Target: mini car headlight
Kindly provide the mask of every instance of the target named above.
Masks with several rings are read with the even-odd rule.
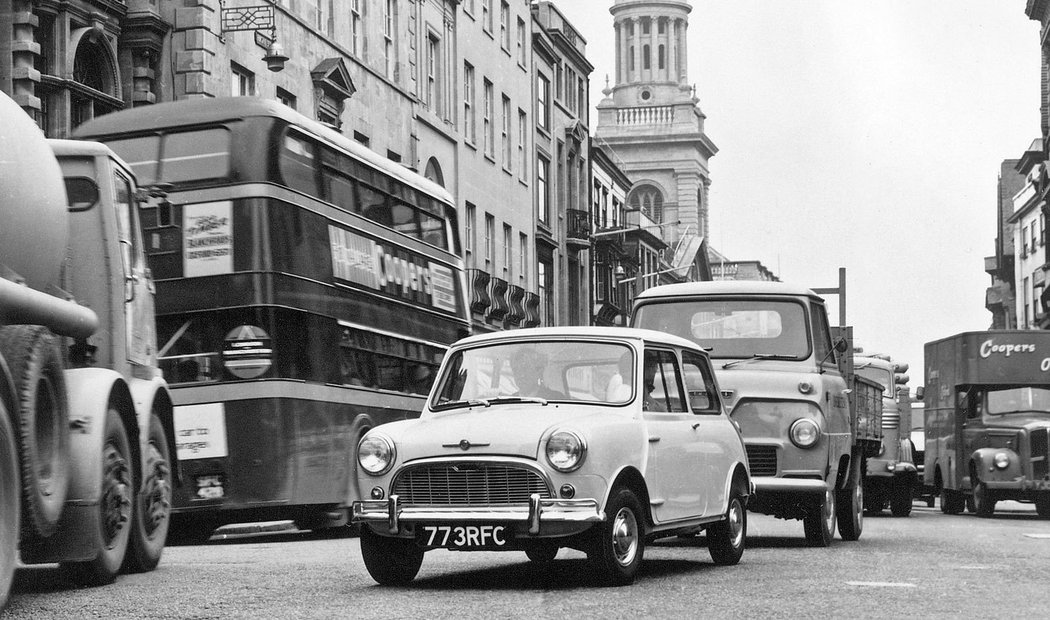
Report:
[[[999,452],[994,455],[994,464],[996,468],[1001,469],[1006,469],[1010,464],[1010,459],[1008,454],[1004,452]]]
[[[798,419],[790,426],[790,440],[797,446],[801,448],[809,448],[815,445],[819,439],[820,435],[820,430],[816,423],[808,419]]]
[[[575,433],[568,431],[559,431],[552,434],[547,440],[545,450],[547,459],[551,466],[560,471],[566,472],[575,470],[583,463],[586,447],[582,439]]]
[[[369,434],[360,441],[358,452],[358,461],[362,469],[372,475],[380,475],[389,469],[395,460],[395,452],[393,444],[389,439],[382,435],[376,434]]]

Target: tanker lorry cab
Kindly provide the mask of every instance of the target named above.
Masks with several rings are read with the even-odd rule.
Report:
[[[1039,516],[1050,517],[1050,331],[995,330],[963,333],[925,344],[925,482],[941,494],[941,512],[956,514],[961,513],[970,499],[977,516],[991,517],[999,500],[1034,502]]]
[[[841,538],[856,541],[862,530],[863,494],[860,482],[860,456],[855,454],[856,426],[864,424],[870,433],[880,405],[876,383],[850,375],[846,362],[851,345],[847,335],[834,341],[823,299],[812,290],[778,282],[726,281],[673,284],[649,288],[636,297],[631,325],[668,332],[692,340],[707,350],[713,362],[723,398],[743,435],[756,491],[747,509],[781,518],[802,520],[807,541],[812,547],[829,545],[837,523]],[[862,419],[856,417],[856,410],[866,412]]]
[[[865,508],[868,512],[877,513],[889,506],[892,514],[901,517],[909,515],[912,507],[913,489],[916,483],[916,468],[910,435],[911,404],[908,389],[901,386],[908,382],[908,364],[892,361],[888,355],[855,355],[853,359],[855,373],[876,382],[882,386],[882,437],[878,454],[867,459],[863,477]]]
[[[7,96],[0,93],[0,286],[0,609],[6,604],[16,564],[58,563],[74,582],[93,585],[111,582],[121,572],[146,572],[157,566],[165,543],[171,504],[173,457],[171,401],[157,367],[151,283],[138,234],[135,178],[110,150],[96,143],[47,141],[34,122]]]

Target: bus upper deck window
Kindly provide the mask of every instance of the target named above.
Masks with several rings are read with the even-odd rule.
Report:
[[[419,212],[422,232],[422,239],[426,242],[443,249],[448,249],[448,243],[445,224],[443,220],[425,212]]]
[[[405,204],[396,201],[392,201],[391,210],[391,227],[398,231],[414,238],[421,238],[420,229],[417,219],[415,209]]]
[[[155,135],[134,138],[108,141],[107,145],[116,153],[132,168],[139,186],[144,187],[157,183],[158,163],[160,152],[160,137]]]
[[[161,165],[162,180],[171,183],[228,177],[230,171],[230,143],[229,131],[224,128],[214,128],[205,130],[174,133],[165,136]]]
[[[285,185],[313,196],[318,196],[315,158],[313,144],[305,140],[288,134],[284,139],[279,161],[280,174]]]

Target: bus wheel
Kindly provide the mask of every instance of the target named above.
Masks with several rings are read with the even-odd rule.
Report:
[[[808,545],[812,547],[826,547],[830,545],[836,526],[835,489],[828,488],[822,501],[813,502],[803,521],[805,535]]]
[[[26,534],[47,537],[55,532],[67,495],[69,480],[69,420],[63,364],[52,335],[42,326],[17,325],[0,328],[0,350],[8,361],[18,405],[17,419],[23,488],[23,524]]]
[[[403,585],[412,581],[418,573],[423,559],[424,551],[413,539],[409,539],[381,536],[373,532],[370,527],[362,527],[359,537],[362,555],[367,570],[372,578],[381,585]]]
[[[91,561],[63,563],[62,567],[74,582],[86,585],[100,585],[113,582],[124,561],[130,536],[134,490],[132,476],[130,444],[122,421],[116,408],[111,404],[105,418],[105,437],[100,462],[99,526],[95,533],[94,547],[98,549],[98,555]]]
[[[6,603],[13,577],[18,549],[20,522],[20,495],[16,438],[7,409],[0,398],[0,612]],[[5,379],[2,367],[0,367],[0,381]]]
[[[158,416],[154,413],[150,418],[144,481],[135,499],[128,552],[123,568],[124,572],[135,573],[152,571],[159,563],[168,533],[172,503],[172,480],[171,463],[166,434]]]

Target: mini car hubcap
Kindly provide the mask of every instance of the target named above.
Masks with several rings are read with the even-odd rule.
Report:
[[[731,537],[732,545],[735,547],[741,546],[744,535],[744,513],[743,508],[739,501],[732,501],[728,517],[728,525]]]
[[[638,540],[637,522],[632,511],[626,508],[621,508],[617,513],[613,522],[612,535],[613,550],[618,563],[624,566],[631,564],[637,552]]]

